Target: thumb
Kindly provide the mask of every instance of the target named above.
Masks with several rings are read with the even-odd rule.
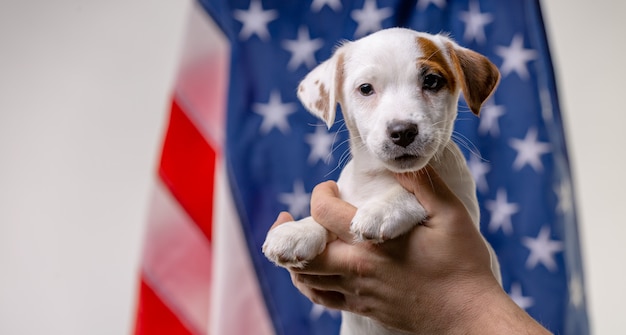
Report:
[[[311,214],[314,220],[344,241],[350,241],[354,240],[354,236],[350,231],[350,224],[356,212],[356,208],[352,205],[340,199],[340,193],[337,184],[332,181],[328,181],[318,184],[314,189],[311,198]]]
[[[277,227],[277,226],[290,221],[294,221],[294,218],[287,212],[281,212],[274,223],[273,224],[270,228],[270,230]]]

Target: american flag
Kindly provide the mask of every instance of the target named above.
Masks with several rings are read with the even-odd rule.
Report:
[[[296,97],[296,85],[316,64],[328,58],[341,40],[352,40],[384,28],[401,26],[432,33],[446,32],[460,44],[484,54],[498,66],[503,77],[498,88],[477,119],[461,101],[454,137],[463,151],[476,181],[481,211],[481,230],[497,252],[502,269],[503,285],[514,301],[555,334],[589,334],[573,188],[555,80],[539,0],[412,0],[317,0],[309,1],[251,0],[199,0],[193,9],[172,104],[147,229],[134,334],[337,334],[341,314],[311,303],[294,288],[286,271],[268,262],[260,251],[265,235],[279,211],[288,210],[298,219],[308,215],[311,189],[319,182],[336,178],[347,157],[346,133],[337,124],[329,130],[303,109]]]

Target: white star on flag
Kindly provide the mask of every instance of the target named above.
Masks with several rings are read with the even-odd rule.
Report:
[[[341,0],[313,0],[313,2],[311,5],[311,10],[314,12],[319,12],[326,5],[327,5],[335,12],[339,12],[342,8]]]
[[[486,209],[490,211],[490,220],[488,228],[489,232],[493,233],[500,229],[501,229],[505,235],[509,235],[513,233],[513,227],[511,219],[512,215],[519,211],[519,206],[515,203],[509,203],[507,199],[507,192],[503,189],[498,189],[495,200],[488,200],[485,204]]]
[[[505,77],[513,71],[517,73],[520,78],[524,80],[528,79],[529,75],[526,63],[535,59],[538,57],[536,51],[531,49],[524,49],[523,44],[523,35],[518,34],[513,37],[510,47],[498,46],[494,52],[503,58],[503,63],[500,68],[502,77]]]
[[[267,26],[269,22],[277,19],[279,15],[277,10],[263,10],[261,1],[257,0],[251,0],[249,10],[235,10],[233,14],[234,18],[241,22],[243,25],[239,36],[241,40],[248,40],[253,34],[257,35],[260,39],[265,41],[269,39],[270,35]]]
[[[445,8],[446,4],[446,0],[418,0],[417,5],[418,10],[423,10],[427,8],[430,4],[432,4],[441,9]]]
[[[574,273],[569,282],[568,289],[569,287],[569,299],[571,304],[576,308],[582,307],[584,300],[584,289],[581,278],[580,274]]]
[[[307,26],[301,26],[298,32],[298,36],[297,40],[286,40],[282,43],[284,48],[291,52],[292,56],[287,66],[292,71],[296,69],[304,63],[308,68],[312,68],[317,64],[314,54],[318,50],[324,45],[323,40],[319,38],[311,40]]]
[[[322,126],[316,128],[315,134],[305,134],[305,141],[311,146],[311,151],[308,158],[308,162],[312,165],[316,163],[320,160],[325,163],[329,163],[331,158],[332,146],[335,140],[335,134],[330,133]]]
[[[554,258],[556,253],[563,250],[563,243],[560,241],[550,239],[550,227],[547,225],[542,227],[537,237],[536,238],[524,237],[522,242],[530,251],[526,264],[527,268],[532,269],[539,263],[543,264],[547,269],[553,272],[557,270],[556,262]]]
[[[552,123],[554,119],[552,101],[552,97],[550,92],[547,88],[543,88],[539,90],[539,95],[541,103],[541,114],[543,118],[546,123]]]
[[[517,152],[517,155],[512,167],[516,170],[521,170],[525,165],[529,165],[537,172],[543,171],[543,165],[541,161],[541,155],[551,152],[551,148],[549,143],[541,142],[538,141],[538,132],[536,127],[532,127],[528,131],[524,139],[522,140],[514,138],[510,140],[510,146],[514,148]]]
[[[266,134],[276,127],[284,134],[290,131],[290,127],[286,117],[297,111],[297,107],[295,103],[283,103],[279,91],[272,91],[268,103],[266,104],[257,103],[252,106],[253,111],[264,117],[259,131],[263,134]]]
[[[557,208],[557,212],[564,214],[570,213],[573,209],[574,206],[573,203],[572,189],[571,184],[568,178],[563,178],[560,183],[555,189],[555,193],[557,194],[558,201]]]
[[[525,310],[530,307],[534,304],[534,299],[531,297],[524,296],[523,297],[521,284],[520,284],[516,282],[511,284],[511,290],[509,294],[510,298],[521,308]]]
[[[376,4],[376,0],[366,0],[361,10],[356,9],[352,11],[351,16],[358,24],[357,29],[355,33],[355,37],[362,37],[369,33],[382,29],[382,21],[387,18],[393,15],[393,8],[385,8],[379,9]]]
[[[480,192],[484,193],[488,191],[488,186],[486,178],[486,174],[491,170],[490,166],[487,162],[483,162],[481,158],[480,158],[475,155],[471,155],[471,156],[468,162],[468,166],[475,182],[477,188]]]
[[[311,194],[305,191],[304,184],[302,180],[295,180],[293,188],[293,193],[283,193],[279,195],[278,200],[282,203],[288,206],[288,212],[296,219],[305,217],[309,215],[309,208],[310,204]]]
[[[481,112],[478,130],[479,134],[484,135],[489,134],[493,137],[499,136],[500,132],[499,126],[498,122],[500,117],[505,114],[505,107],[502,105],[496,105],[492,102],[488,102],[483,108]]]
[[[459,17],[461,21],[465,22],[466,26],[463,39],[467,42],[474,40],[482,45],[486,39],[484,29],[485,26],[493,21],[493,15],[486,13],[481,13],[479,5],[477,1],[471,1],[469,4],[469,11],[465,12],[460,12]]]

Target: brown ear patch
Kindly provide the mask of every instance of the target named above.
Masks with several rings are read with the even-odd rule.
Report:
[[[451,58],[458,73],[463,77],[462,82],[462,90],[466,101],[470,109],[475,115],[479,115],[482,104],[489,98],[500,80],[500,74],[496,66],[492,63],[484,56],[478,53],[468,49],[457,49],[450,43],[447,44]]]
[[[335,74],[335,98],[337,102],[341,103],[343,100],[343,88],[345,75],[344,72],[344,63],[345,61],[343,52],[337,55],[337,60]]]
[[[427,38],[423,37],[417,37],[416,41],[418,46],[422,52],[423,56],[418,58],[417,63],[418,68],[426,66],[437,72],[445,78],[448,86],[451,91],[455,91],[456,87],[456,82],[454,74],[446,58],[445,54],[434,42]]]
[[[321,111],[322,111],[322,119],[326,121],[327,120],[328,120],[330,105],[329,107],[330,101],[329,92],[325,87],[324,83],[319,84],[316,82],[319,88],[319,98],[316,102],[315,104],[315,108]]]

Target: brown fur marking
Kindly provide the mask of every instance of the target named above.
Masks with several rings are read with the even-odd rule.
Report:
[[[341,103],[343,100],[343,88],[345,75],[344,72],[344,65],[345,59],[343,53],[340,53],[338,56],[335,73],[335,96],[337,101]]]
[[[456,49],[451,43],[447,43],[447,48],[454,65],[457,72],[462,78],[462,90],[466,101],[471,111],[478,116],[483,103],[491,96],[500,79],[500,75],[496,66],[485,57],[469,49]]]
[[[326,86],[322,83],[318,85],[319,89],[319,98],[316,102],[315,105],[316,109],[322,111],[322,117],[325,121],[326,120],[328,119],[329,107],[330,102],[329,101],[329,91],[324,87]]]
[[[417,67],[420,68],[427,65],[432,71],[437,72],[445,78],[448,86],[451,91],[456,91],[456,83],[455,76],[451,69],[447,59],[442,51],[434,42],[427,38],[423,37],[417,37],[416,41],[423,54],[423,56],[417,59]]]
[[[346,75],[345,64],[345,53],[341,53],[336,56],[338,57],[336,66],[335,77],[335,96],[336,100],[342,107],[343,119],[347,128],[351,134],[350,139],[351,145],[360,146],[362,139],[360,135],[359,131],[349,112],[349,110],[344,104],[344,87]]]

